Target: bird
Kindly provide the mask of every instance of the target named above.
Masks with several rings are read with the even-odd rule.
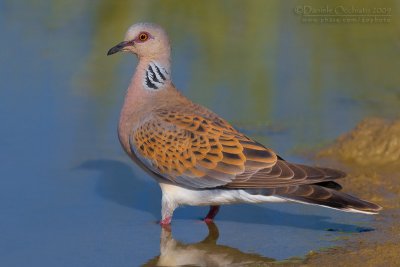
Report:
[[[335,181],[346,176],[344,172],[330,168],[310,166],[288,162],[272,150],[236,129],[230,123],[202,105],[194,103],[182,94],[174,85],[171,78],[171,45],[166,31],[160,26],[153,23],[141,22],[130,26],[126,32],[124,40],[108,50],[107,55],[112,55],[118,52],[127,52],[137,56],[138,62],[125,96],[118,124],[118,137],[122,147],[132,160],[154,178],[160,186],[162,194],[160,226],[169,226],[175,209],[180,206],[210,206],[209,212],[203,220],[208,223],[212,222],[219,211],[221,205],[240,203],[293,202],[322,206],[343,211],[370,214],[376,214],[383,207],[340,191],[343,187]]]

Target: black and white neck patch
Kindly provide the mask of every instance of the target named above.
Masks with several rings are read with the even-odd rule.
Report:
[[[169,74],[165,69],[155,62],[150,62],[150,63],[146,71],[146,73],[144,79],[144,85],[146,89],[153,90],[161,89],[170,78]]]

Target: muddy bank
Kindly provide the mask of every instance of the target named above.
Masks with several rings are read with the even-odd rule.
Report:
[[[340,266],[398,266],[400,262],[400,120],[389,121],[381,118],[369,118],[358,124],[354,130],[338,138],[335,143],[318,154],[318,160],[329,160],[332,166],[344,169],[348,172],[348,177],[341,182],[345,187],[346,191],[383,206],[383,211],[378,215],[374,216],[374,226],[377,230],[351,237],[344,247],[332,249],[322,252],[310,253],[304,263],[308,266],[329,266],[333,265]]]
[[[321,156],[327,156],[351,163],[359,165],[375,167],[378,165],[394,165],[399,168],[400,162],[400,119],[391,121],[380,118],[368,118],[359,123],[354,130],[338,138],[338,140],[331,146],[323,150],[318,154]]]

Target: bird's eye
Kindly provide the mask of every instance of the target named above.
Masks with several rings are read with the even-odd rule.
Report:
[[[144,33],[141,33],[138,35],[138,39],[142,42],[146,41],[147,39],[148,41],[149,35],[148,34],[143,32]]]

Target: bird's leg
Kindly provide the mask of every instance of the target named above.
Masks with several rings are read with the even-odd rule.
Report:
[[[163,226],[171,225],[170,224],[172,219],[173,213],[177,206],[174,202],[169,201],[169,200],[163,193],[162,200],[162,211],[161,209],[162,220],[160,221],[160,225]]]
[[[213,222],[213,220],[219,211],[220,207],[219,205],[215,206],[210,206],[210,209],[208,213],[204,219],[205,222],[208,223]]]

